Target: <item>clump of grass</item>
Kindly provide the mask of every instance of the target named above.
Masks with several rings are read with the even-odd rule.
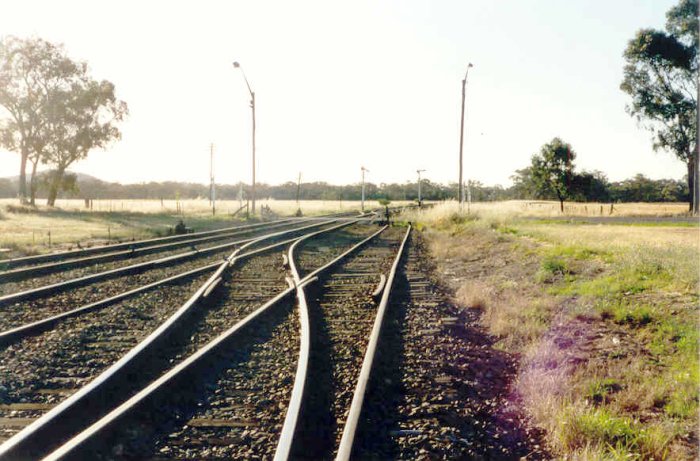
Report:
[[[605,261],[609,261],[611,257],[611,253],[608,251],[594,249],[581,245],[558,245],[550,251],[550,254],[555,254],[564,257],[582,261],[587,261],[598,257]]]
[[[476,280],[478,281],[472,281],[462,284],[456,293],[456,300],[460,305],[481,310],[485,310],[489,305],[491,300],[495,294],[493,288],[487,284]]]
[[[643,425],[639,422],[628,417],[616,415],[604,408],[594,408],[579,406],[569,406],[562,409],[559,415],[560,425],[557,431],[557,439],[561,446],[566,452],[573,453],[582,450],[590,452],[596,452],[606,458],[619,459],[664,459],[668,451],[668,445],[672,436],[663,427],[655,425]]]
[[[493,221],[489,224],[492,229],[497,231],[503,234],[507,234],[516,235],[519,233],[518,229],[509,225],[504,222]]]
[[[602,301],[596,307],[603,319],[611,319],[616,323],[620,325],[627,325],[631,327],[637,328],[651,323],[655,315],[654,308],[651,306],[628,301],[623,298],[612,301]]]
[[[541,262],[539,271],[536,273],[535,278],[537,282],[544,283],[552,283],[556,280],[561,278],[566,275],[571,274],[571,271],[567,263],[564,259],[557,256],[550,256],[552,255],[543,257]]]
[[[28,205],[19,205],[7,204],[5,208],[8,213],[19,214],[25,214],[36,213],[37,209]]]
[[[566,264],[564,260],[556,257],[546,257],[542,262],[541,266],[542,270],[550,274],[556,275],[557,274],[562,275],[568,273],[569,271]]]
[[[617,380],[612,378],[603,378],[601,379],[595,379],[588,384],[586,393],[584,395],[586,399],[596,405],[609,402],[610,395],[621,390],[621,386]]]
[[[677,282],[668,267],[663,262],[634,263],[625,261],[617,264],[615,268],[611,273],[591,279],[578,280],[574,283],[553,288],[552,294],[583,296],[606,298],[625,296],[666,288]]]

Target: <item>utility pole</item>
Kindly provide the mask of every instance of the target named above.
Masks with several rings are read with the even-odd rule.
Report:
[[[301,172],[299,172],[298,179],[296,195],[297,213],[297,215],[301,216],[300,203],[299,205],[300,195],[301,173]]]
[[[463,174],[463,150],[464,130],[465,108],[466,87],[469,68],[473,67],[473,63],[469,63],[463,80],[462,81],[462,94],[461,117],[460,134],[459,157],[459,169],[458,196],[460,207],[463,203],[464,199]]]
[[[362,179],[361,200],[361,209],[364,213],[365,190],[365,172],[369,172],[370,171],[363,166],[361,167],[362,175]]]
[[[467,212],[469,215],[470,211],[471,201],[471,196],[470,181],[468,180],[466,181],[467,199]]]
[[[422,204],[421,191],[421,173],[427,171],[424,169],[418,169],[420,170],[416,170],[418,175],[418,202],[419,208],[420,208]]]
[[[212,206],[212,214],[215,215],[216,211],[216,190],[215,186],[214,163],[214,146],[212,142],[210,145],[210,202]]]
[[[255,92],[253,91],[241,66],[237,61],[233,63],[234,68],[239,68],[243,76],[251,97],[250,106],[252,110],[252,188],[251,192],[252,208],[252,214],[255,215],[256,189],[256,151],[255,147],[256,129],[255,104]]]

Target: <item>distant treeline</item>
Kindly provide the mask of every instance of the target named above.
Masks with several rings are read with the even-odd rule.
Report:
[[[575,201],[616,202],[687,202],[689,198],[687,183],[683,180],[664,179],[652,180],[640,174],[624,181],[609,182],[601,172],[586,173],[576,175],[576,184],[572,184]],[[169,182],[152,182],[127,185],[103,181],[89,176],[68,174],[71,186],[60,192],[61,198],[120,199],[191,199],[209,197],[209,186],[196,183]],[[479,182],[470,182],[468,190],[473,201],[495,201],[517,199],[556,199],[556,197],[538,193],[529,180],[529,172],[527,168],[517,171],[512,178],[514,183],[512,187],[486,186]],[[333,185],[323,182],[301,183],[299,194],[300,200],[361,200],[361,184]],[[365,183],[366,199],[417,200],[417,182],[381,184]],[[297,192],[297,183],[288,182],[280,185],[257,184],[256,190],[258,199],[295,200]],[[457,183],[445,185],[424,180],[421,188],[423,200],[443,200],[457,197]],[[216,199],[234,200],[239,198],[240,184],[232,185],[216,185]],[[0,178],[0,198],[14,198],[17,194],[17,179]],[[44,199],[47,195],[46,187],[39,187],[37,196]],[[243,198],[249,197],[250,185],[243,185]]]

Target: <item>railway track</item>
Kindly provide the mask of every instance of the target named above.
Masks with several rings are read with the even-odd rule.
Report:
[[[373,297],[382,281],[381,275],[389,273],[406,232],[404,229],[392,228],[379,235],[373,244],[345,262],[317,284],[308,287],[306,295],[310,330],[310,348],[304,395],[293,438],[290,444],[290,459],[332,459],[337,451],[365,354],[377,313],[377,298]]]
[[[248,225],[234,226],[221,229],[164,237],[138,240],[136,241],[112,244],[59,252],[8,259],[0,260],[0,266],[4,270],[72,259],[124,250],[129,250],[144,247],[208,236],[268,226],[272,223],[281,223],[287,221],[291,221],[291,219],[286,219],[269,222],[257,223]]]
[[[147,262],[144,266],[118,269],[66,281],[59,285],[49,285],[5,296],[0,298],[0,305],[6,304],[0,311],[0,344],[5,336],[2,332],[74,309],[78,306],[94,303],[133,290],[134,286],[153,284],[161,280],[176,277],[180,274],[192,271],[198,273],[205,269],[213,270],[232,249],[243,243],[239,241],[230,244],[226,244],[212,251],[201,251],[179,258],[169,258],[157,264]],[[267,240],[287,238],[294,235],[319,226],[330,225],[332,221],[323,221],[276,232],[277,237],[271,237]]]
[[[0,428],[5,423],[6,436],[61,400],[54,391],[47,393],[55,396],[50,399],[44,397],[49,386],[60,389],[64,396],[73,392],[135,343],[161,321],[166,314],[149,316],[141,309],[131,309],[136,316],[149,317],[133,324],[123,318],[116,319],[117,325],[103,322],[100,328],[91,323],[96,320],[96,316],[80,318],[73,325],[73,331],[82,324],[94,327],[83,333],[80,340],[62,344],[48,362],[52,367],[45,367],[46,382],[39,379],[32,382],[32,390],[41,391],[20,397],[21,383],[11,388],[8,395],[15,400],[5,408],[6,414],[0,420]],[[186,326],[181,326],[179,334],[171,335],[170,344],[148,360],[149,372],[139,372],[140,380],[119,380],[111,386],[112,391],[118,388],[122,392],[129,387],[134,391],[144,383],[144,379],[155,377],[158,370],[183,361],[200,347],[222,332],[233,321],[241,317],[277,292],[286,290],[282,253],[278,250],[260,254],[245,260],[240,267],[234,269],[229,279],[219,285],[214,284],[202,293],[202,286],[197,293],[211,295],[211,290],[229,293],[228,301],[212,307],[208,302],[194,314],[190,316]],[[0,448],[0,453],[5,453],[4,459],[12,459],[16,456],[32,459],[36,454],[30,444],[24,443],[25,452],[8,450],[6,445]],[[347,242],[361,238],[363,234],[358,229],[334,230],[344,235]],[[173,302],[165,303],[152,299],[160,290],[149,294],[146,303],[171,306],[171,314]],[[201,277],[192,281],[188,288],[182,289],[186,293],[202,282]],[[61,334],[53,330],[42,336],[42,340],[51,337],[61,338]],[[46,365],[40,356],[31,355],[29,361]],[[10,347],[4,352],[17,356],[22,349]],[[326,258],[331,258],[338,249],[330,246],[334,251],[326,251]],[[11,369],[21,365],[17,358],[13,358]],[[116,304],[106,312],[122,312]],[[76,370],[76,364],[90,364]],[[106,314],[98,317],[106,320],[111,318]],[[119,343],[122,347],[113,347],[113,343]],[[61,387],[61,383],[71,383],[67,386]],[[154,367],[154,361],[162,365]],[[35,375],[30,369],[27,375]],[[218,280],[210,277],[209,282]],[[264,274],[270,277],[260,277]]]
[[[160,254],[169,255],[176,254],[178,250],[185,247],[194,248],[205,248],[215,242],[236,238],[240,239],[246,236],[254,236],[262,232],[267,232],[278,227],[288,227],[295,224],[287,221],[267,223],[263,226],[233,230],[228,232],[218,232],[214,235],[197,236],[172,242],[160,242],[150,245],[140,245],[136,242],[128,248],[93,255],[55,260],[50,262],[11,269],[0,272],[0,279],[5,283],[15,281],[20,281],[39,277],[48,274],[117,261],[121,261],[127,259],[135,261],[143,261],[153,254]]]
[[[139,281],[152,284],[178,271],[171,283],[157,283],[151,288],[50,326],[42,333],[13,342],[0,353],[0,440],[0,460],[13,459],[180,459],[264,458],[287,459],[347,459],[360,453],[381,458],[388,451],[366,449],[367,426],[377,419],[373,406],[379,391],[371,377],[388,364],[380,358],[374,363],[394,280],[410,230],[383,228],[371,235],[367,224],[332,225],[327,222],[311,233],[309,225],[297,232],[282,232],[246,242],[222,262],[196,266],[194,260],[169,273],[147,273]],[[113,295],[106,283],[86,286],[78,297],[104,290],[97,298]],[[0,314],[0,324],[20,324],[29,318],[11,319]],[[11,372],[20,369],[27,372],[14,377]],[[35,316],[44,319],[49,310]]]
[[[209,237],[199,243],[187,241],[158,246],[158,252],[152,251],[152,247],[146,247],[139,250],[120,252],[121,259],[110,259],[112,254],[93,256],[81,259],[49,263],[58,267],[45,273],[43,266],[16,269],[0,273],[0,305],[9,303],[17,298],[18,293],[30,293],[44,287],[53,286],[57,289],[66,286],[68,281],[101,279],[146,270],[153,267],[160,267],[175,261],[181,261],[223,252],[229,252],[233,247],[246,243],[266,234],[287,229],[301,228],[314,224],[318,224],[332,219],[319,220],[287,221],[280,223],[273,223],[251,229]],[[34,271],[39,270],[29,278],[11,276],[17,271]],[[129,257],[128,261],[124,262],[124,257]],[[145,254],[137,253],[145,250]]]
[[[507,460],[530,459],[552,459],[542,448],[541,434],[531,430],[524,416],[514,408],[508,374],[515,374],[516,362],[506,353],[492,349],[494,339],[478,329],[479,313],[455,305],[450,294],[434,275],[433,266],[422,238],[417,235],[412,238],[400,270],[396,274],[390,309],[386,310],[381,334],[379,338],[371,374],[366,382],[363,402],[357,407],[357,389],[352,403],[357,412],[353,438],[343,435],[342,448],[335,461],[351,459],[500,459]]]
[[[132,459],[137,452],[140,459],[218,459],[229,457],[253,458],[272,454],[280,449],[276,445],[285,412],[284,396],[291,394],[296,358],[294,352],[299,329],[292,301],[293,288],[287,288],[202,348],[194,351],[201,341],[191,338],[183,344],[193,352],[169,371],[122,405],[51,454],[45,459],[80,459],[86,456],[96,459]],[[386,242],[375,243],[378,231],[351,251],[342,254],[329,263],[297,280],[297,289],[329,270],[342,274],[346,263],[349,270],[364,271],[373,283],[366,280],[361,291],[370,298],[380,277],[371,267],[377,260],[377,253],[385,253]],[[290,265],[295,266],[294,251],[290,249]],[[394,255],[387,254],[390,267]],[[247,326],[248,333],[237,335]],[[289,353],[280,355],[278,347]],[[398,245],[401,239],[389,239]],[[226,285],[216,289],[227,290]],[[271,264],[261,262],[265,268]]]

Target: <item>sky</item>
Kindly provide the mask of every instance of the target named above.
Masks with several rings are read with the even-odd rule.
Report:
[[[251,99],[242,75],[231,63],[239,61],[256,96],[257,181],[274,184],[298,179],[342,184],[359,182],[361,165],[369,169],[367,180],[377,183],[415,181],[417,169],[425,169],[424,178],[441,183],[458,181],[461,81],[470,62],[467,90],[464,156],[464,176],[488,184],[508,185],[514,170],[527,166],[540,147],[557,135],[574,147],[577,168],[604,171],[613,182],[641,173],[652,178],[682,178],[686,167],[670,153],[652,151],[651,135],[624,111],[630,97],[619,89],[623,68],[623,49],[640,27],[664,28],[665,12],[676,2],[668,0],[523,0],[183,1],[65,1],[7,0],[0,16],[0,36],[40,37],[64,45],[68,56],[88,63],[94,77],[114,82],[118,97],[128,103],[130,115],[120,126],[123,139],[71,166],[72,170],[123,183],[170,180],[209,183],[210,146],[213,142],[216,182],[251,181]],[[0,151],[0,177],[18,174],[19,154]]]

